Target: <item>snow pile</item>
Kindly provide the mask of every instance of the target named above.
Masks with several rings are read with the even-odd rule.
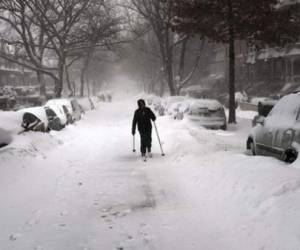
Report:
[[[8,133],[9,132],[5,130],[0,128],[0,149],[3,146],[7,145],[12,142],[12,136]]]
[[[16,134],[22,131],[23,130],[21,126],[22,122],[22,114],[18,112],[8,111],[0,111],[0,128],[1,128],[7,131],[11,134]]]
[[[245,144],[251,125],[250,120],[239,117],[248,117],[242,111],[238,110],[239,126],[235,131],[206,130],[186,120],[176,121],[167,116],[157,118],[156,124],[166,156],[161,156],[158,142],[153,130],[153,149],[154,157],[146,163],[142,162],[137,154],[132,153],[132,138],[130,129],[133,113],[136,108],[136,101],[119,100],[113,103],[104,103],[96,110],[87,113],[83,121],[58,133],[52,132],[48,134],[31,132],[18,136],[13,149],[0,153],[0,168],[1,172],[0,195],[2,199],[0,219],[2,227],[0,235],[1,248],[18,250],[37,249],[59,249],[63,250],[84,249],[148,249],[197,250],[201,249],[214,250],[251,250],[255,249],[274,250],[298,250],[300,243],[299,232],[300,220],[300,170],[273,158],[257,156],[250,156],[245,153]],[[136,137],[136,148],[139,148],[139,141]]]
[[[246,102],[248,101],[248,97],[246,93],[245,92],[241,93],[243,92],[236,92],[235,95],[235,100],[238,102]]]

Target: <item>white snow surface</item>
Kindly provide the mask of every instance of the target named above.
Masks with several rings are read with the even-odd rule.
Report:
[[[9,111],[1,111],[0,109],[0,128],[1,128],[7,131],[11,134],[16,134],[24,130],[23,129],[21,126],[22,122],[23,113],[19,112]]]
[[[110,103],[101,103],[97,109],[88,112],[81,121],[58,132],[45,133],[31,132],[19,135],[10,145],[0,150],[0,193],[1,201],[0,226],[0,248],[7,250],[106,250],[110,249],[165,250],[298,250],[300,245],[300,176],[299,161],[289,165],[272,158],[248,155],[245,151],[245,144],[252,120],[243,118],[242,111],[238,111],[238,125],[229,127],[229,131],[208,130],[195,126],[186,119],[182,121],[175,121],[170,117],[159,117],[156,122],[166,156],[161,156],[155,133],[153,130],[153,158],[144,163],[137,153],[132,152],[131,122],[133,113],[136,108],[136,99],[129,98]],[[139,147],[138,138],[136,138],[137,150]]]
[[[222,106],[217,100],[211,99],[200,99],[198,100],[194,100],[191,105],[191,109],[194,110],[202,109],[205,108],[211,110],[217,110],[222,108]]]

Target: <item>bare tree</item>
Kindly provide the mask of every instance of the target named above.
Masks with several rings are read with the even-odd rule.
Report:
[[[154,33],[157,40],[159,50],[158,50],[161,61],[162,69],[171,95],[175,95],[179,93],[179,91],[192,77],[198,65],[201,49],[199,49],[199,54],[197,54],[194,67],[185,76],[183,75],[186,70],[184,70],[185,66],[184,61],[185,61],[186,45],[191,37],[189,35],[182,38],[176,39],[174,32],[172,32],[172,25],[171,25],[173,17],[173,0],[131,0],[131,5],[126,7],[139,14],[150,26]],[[175,68],[176,58],[176,47],[180,46],[181,46],[180,66]],[[176,68],[178,69],[178,72],[174,72]]]
[[[93,4],[86,8],[82,16],[81,20],[81,24],[77,32],[77,33],[81,35],[81,39],[86,42],[86,47],[80,49],[83,56],[81,72],[80,81],[80,95],[83,96],[85,83],[88,83],[88,77],[87,73],[91,62],[96,54],[97,51],[105,49],[109,50],[112,48],[111,46],[119,41],[119,34],[121,30],[120,26],[121,18],[116,15],[115,10],[115,5],[106,0],[97,1],[93,0]]]
[[[74,87],[71,85],[68,70],[74,62],[84,57],[84,68],[87,68],[95,47],[104,46],[108,46],[114,38],[118,31],[117,27],[119,19],[114,16],[113,9],[113,5],[106,0],[16,0],[12,1],[8,0],[4,0],[0,2],[0,19],[6,22],[14,32],[16,36],[8,42],[18,45],[22,48],[23,53],[22,55],[26,60],[20,60],[3,53],[2,57],[13,62],[18,63],[37,72],[38,78],[42,80],[41,74],[46,74],[52,77],[55,83],[55,95],[60,98],[63,88],[63,83],[66,78],[71,95],[75,94]],[[55,59],[55,66],[51,67],[47,66],[47,58],[50,56]],[[42,88],[44,93],[44,83]]]
[[[5,41],[9,44],[14,45],[17,49],[14,55],[5,53],[5,52],[0,53],[0,57],[35,71],[37,73],[37,77],[40,84],[40,93],[43,97],[45,94],[45,82],[43,76],[45,74],[51,77],[56,81],[57,77],[54,72],[57,68],[46,65],[43,59],[50,42],[50,38],[46,36],[45,30],[40,25],[35,12],[28,5],[27,1],[19,0],[9,1],[11,0],[2,0],[0,3],[0,19],[5,23],[9,30],[10,35],[5,34]]]

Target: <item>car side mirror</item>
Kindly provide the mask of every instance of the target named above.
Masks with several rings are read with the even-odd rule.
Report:
[[[256,122],[257,124],[261,124],[263,127],[265,123],[265,117],[261,116],[259,117],[258,118]]]

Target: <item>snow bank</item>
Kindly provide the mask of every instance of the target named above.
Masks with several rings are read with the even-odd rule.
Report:
[[[300,171],[284,163],[272,158],[257,156],[250,156],[244,153],[247,136],[251,125],[247,119],[237,131],[225,131],[207,130],[197,126],[187,120],[176,122],[169,117],[159,117],[156,123],[166,155],[161,158],[158,142],[153,133],[153,149],[154,157],[146,163],[142,162],[137,155],[131,152],[132,139],[130,128],[133,112],[136,107],[136,101],[130,103],[120,102],[109,104],[105,103],[96,110],[87,114],[84,121],[75,126],[69,126],[61,132],[45,134],[31,132],[18,136],[15,146],[19,149],[8,154],[0,154],[1,177],[0,194],[3,200],[0,217],[2,223],[1,248],[6,249],[150,249],[196,250],[201,249],[220,250],[294,250],[299,249],[300,207]]]
[[[3,146],[7,145],[12,142],[12,138],[11,134],[7,131],[3,129],[0,128],[0,149]]]
[[[22,131],[23,130],[21,126],[22,122],[22,118],[23,114],[18,112],[8,111],[0,111],[0,128],[4,129],[6,131],[11,134],[16,134]]]

